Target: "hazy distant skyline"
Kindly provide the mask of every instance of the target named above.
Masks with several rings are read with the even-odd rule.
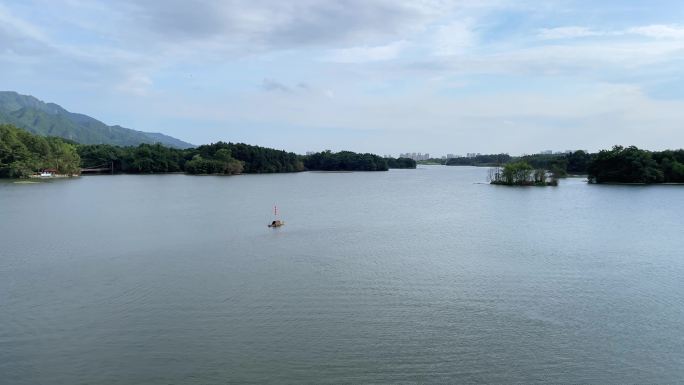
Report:
[[[521,0],[415,1],[380,0],[222,1],[28,1],[6,1],[0,4],[0,89],[18,91],[113,124],[144,131],[161,132],[198,145],[219,140],[257,144],[301,153],[325,149],[358,151],[397,155],[404,152],[428,152],[433,155],[508,152],[514,154],[551,150],[584,149],[593,151],[619,144],[655,149],[684,147],[684,3],[677,1],[527,1]]]

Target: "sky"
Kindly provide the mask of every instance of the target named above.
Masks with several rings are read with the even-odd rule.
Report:
[[[593,151],[619,144],[653,149],[684,148],[684,1],[578,0],[536,1],[518,0],[305,0],[143,1],[121,0],[7,0],[0,2],[0,89],[27,94],[97,118],[108,124],[170,135],[195,144],[223,141],[242,142],[302,153],[327,149],[397,155],[403,152],[428,152],[434,156],[472,152],[517,154],[582,149]]]

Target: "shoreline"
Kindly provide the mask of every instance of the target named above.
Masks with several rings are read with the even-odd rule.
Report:
[[[7,178],[10,179],[20,179],[18,180],[25,179],[44,179],[42,180],[56,179],[73,178],[80,177],[80,175],[71,175],[59,174],[55,174],[47,177],[38,175],[31,175],[27,177],[29,178]]]
[[[684,186],[684,183],[669,182],[657,183],[653,183],[631,182],[605,182],[599,183],[593,182],[587,182],[588,184],[593,185],[612,185],[635,186],[655,186],[659,185],[680,186]]]

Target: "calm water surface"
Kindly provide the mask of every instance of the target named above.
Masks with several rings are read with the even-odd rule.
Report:
[[[310,173],[229,177],[157,176],[94,176],[35,184],[0,183],[0,384],[168,384],[283,383],[411,383],[466,382],[497,383],[676,383],[684,380],[684,188],[679,186],[591,186],[578,179],[564,180],[558,188],[509,188],[484,184],[485,168],[427,167],[416,170],[394,170],[384,173]],[[276,230],[267,228],[276,201],[287,226]]]

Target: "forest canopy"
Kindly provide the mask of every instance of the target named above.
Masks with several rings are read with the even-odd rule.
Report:
[[[479,155],[472,157],[459,157],[447,159],[445,164],[451,166],[480,166],[497,167],[509,163],[524,161],[534,168],[544,168],[553,172],[557,175],[562,176],[569,174],[586,174],[589,163],[591,161],[592,155],[587,152],[582,150],[577,151],[557,154],[536,154],[513,157],[508,154],[489,154]]]
[[[302,156],[289,152],[239,143],[219,142],[184,150],[166,147],[159,144],[152,145],[142,144],[136,147],[122,147],[107,145],[80,145],[78,149],[84,167],[97,167],[113,165],[114,172],[137,173],[185,172],[191,174],[221,174],[230,175],[244,173],[270,173],[297,172],[309,170],[332,171],[385,171],[389,168],[415,168],[415,161],[407,159],[382,158],[373,154],[360,154],[348,151],[335,153],[328,151]]]
[[[446,165],[491,166],[503,170],[506,165],[513,165],[521,170],[520,166],[523,162],[536,170],[546,170],[555,177],[561,177],[571,174],[587,174],[590,182],[595,183],[684,183],[684,150],[649,151],[640,149],[634,146],[625,147],[615,146],[609,150],[603,150],[597,153],[590,153],[582,150],[551,154],[537,154],[514,157],[504,154],[480,155],[473,157],[461,157],[448,159]],[[512,183],[510,178],[504,178],[505,184]],[[530,173],[529,180],[533,179]]]
[[[588,167],[589,181],[597,183],[684,183],[684,150],[670,150],[655,152],[640,149],[634,146],[627,147],[615,146],[610,150],[603,150],[594,156]]]
[[[82,145],[77,147],[85,168],[113,165],[114,172],[133,173],[149,173],[186,172],[190,174],[220,174],[231,175],[243,173],[262,173],[295,172],[304,170],[303,163],[297,154],[256,146],[220,142],[188,149],[179,149],[168,147],[158,144],[142,144],[136,147],[122,147],[107,145]]]
[[[56,170],[58,174],[72,175],[80,173],[80,158],[76,150],[76,146],[60,138],[38,136],[10,125],[0,125],[0,177],[9,178],[18,178],[27,177],[39,171],[46,169]]]
[[[326,151],[317,153],[306,156],[304,162],[306,168],[310,170],[333,171],[387,171],[389,167],[386,159],[370,153],[361,154],[348,151],[342,151],[335,153],[328,150]]]
[[[490,174],[489,178],[491,184],[495,184],[511,186],[558,186],[557,174],[548,172],[545,168],[536,168],[525,161],[518,161],[507,163],[502,167],[498,167],[490,169]]]
[[[390,169],[415,169],[417,166],[417,162],[410,158],[401,157],[397,158],[387,157],[385,159]]]
[[[391,168],[416,168],[416,161],[405,158],[384,158],[374,154],[345,151],[336,152],[325,151],[303,156],[290,152],[240,143],[219,142],[187,149],[172,148],[159,144],[143,144],[133,147],[122,147],[104,144],[80,145],[61,138],[38,136],[10,125],[0,125],[0,177],[7,178],[27,177],[42,170],[49,169],[65,175],[78,175],[82,168],[106,168],[115,173],[158,173],[181,172],[192,174],[216,174],[231,175],[243,173],[276,173],[312,170],[331,171],[385,171]],[[495,165],[502,170],[501,176],[506,183],[525,181],[536,184],[545,180],[540,170],[548,171],[554,178],[571,173],[586,173],[591,183],[684,183],[684,150],[647,151],[633,146],[628,147],[616,146],[611,149],[592,154],[582,150],[560,154],[540,154],[512,157],[506,154],[482,155],[471,158],[454,158],[448,160],[447,165]]]

